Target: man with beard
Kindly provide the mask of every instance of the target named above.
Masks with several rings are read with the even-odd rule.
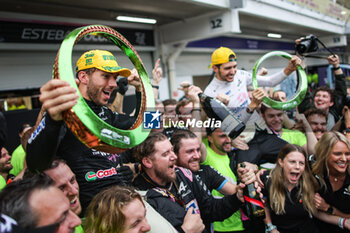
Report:
[[[40,101],[42,102],[42,107],[46,111],[38,127],[34,132],[28,142],[26,159],[29,170],[33,172],[42,171],[50,167],[52,161],[55,155],[65,160],[75,175],[80,188],[80,199],[83,212],[91,200],[100,190],[111,185],[121,185],[130,184],[133,177],[132,170],[127,166],[120,166],[124,162],[130,161],[129,158],[125,158],[120,155],[116,155],[103,152],[88,148],[80,141],[76,137],[67,127],[64,123],[62,113],[74,106],[77,102],[79,96],[75,93],[76,91],[69,83],[62,80],[54,79],[46,83],[41,89]],[[115,58],[110,52],[102,50],[92,50],[85,53],[78,59],[76,69],[76,80],[79,90],[89,107],[107,123],[121,129],[129,129],[134,122],[136,117],[131,117],[113,112],[105,106],[107,104],[112,92],[117,88],[116,80],[119,75],[128,77],[128,82],[136,88],[137,105],[135,109],[139,110],[141,95],[141,83],[139,77],[128,69],[120,67]],[[88,174],[95,174],[99,171],[103,173],[107,173],[112,169],[116,170],[110,175],[95,179],[89,179]],[[139,114],[136,112],[135,116]]]
[[[189,169],[194,175],[198,182],[202,183],[205,190],[207,190],[210,195],[213,190],[215,190],[224,195],[232,195],[237,192],[237,187],[226,178],[213,167],[208,165],[200,165],[201,153],[200,145],[197,136],[189,130],[178,130],[173,134],[171,138],[171,142],[174,148],[174,152],[178,158],[176,165]],[[255,173],[251,171],[250,173],[246,172],[245,169],[240,168],[242,173],[241,180],[242,182],[247,183],[253,182],[255,179]],[[206,229],[210,229],[212,224],[206,224]]]
[[[211,57],[211,62],[210,66],[216,74],[213,79],[205,89],[204,94],[216,98],[221,93],[227,95],[229,99],[228,107],[241,118],[242,121],[246,122],[257,107],[256,103],[250,101],[247,89],[247,86],[251,85],[252,79],[252,74],[243,70],[238,70],[237,65],[237,58],[235,53],[231,49],[224,47],[220,47],[214,51]],[[298,57],[294,56],[289,61],[288,66],[283,70],[271,76],[257,76],[257,79],[260,86],[266,86],[273,87],[281,82],[296,69],[297,65],[301,63],[301,61]],[[262,90],[258,89],[254,91],[264,95]]]
[[[189,169],[195,176],[199,181],[202,180],[204,184],[204,188],[210,190],[208,191],[216,190],[224,195],[233,195],[236,191],[236,185],[230,182],[220,173],[216,169],[209,165],[200,164],[201,156],[202,156],[199,142],[197,136],[189,130],[177,130],[172,136],[170,140],[174,148],[174,152],[178,158],[176,164],[177,165]],[[252,172],[248,174],[244,171],[241,172],[244,173],[242,181],[245,183],[247,182],[251,182],[255,180],[254,173]]]
[[[262,100],[265,94],[262,88],[255,89],[252,93],[253,98],[251,101],[246,87],[252,84],[252,74],[244,70],[239,70],[237,67],[237,58],[235,53],[231,49],[224,47],[220,47],[212,53],[210,66],[216,74],[204,91],[204,94],[216,98],[221,94],[226,95],[229,99],[228,106],[231,111],[246,124],[246,128],[239,137],[232,141],[233,145],[237,148],[243,150],[243,154],[249,147],[247,144],[257,133],[255,121],[261,121],[261,117],[257,111]],[[263,76],[257,75],[257,79],[259,86],[269,87],[273,87],[280,83],[288,76],[296,70],[301,61],[297,56],[293,56],[289,61],[288,65],[282,70],[274,74],[267,76]]]
[[[7,181],[9,177],[9,172],[12,168],[11,161],[11,157],[6,149],[7,148],[2,147],[1,149],[0,162],[0,190],[2,190],[6,185]]]
[[[325,111],[322,109],[312,108],[308,110],[304,113],[308,126],[306,124],[302,124],[300,127],[297,123],[295,128],[301,131],[306,133],[306,130],[309,126],[317,141],[324,135],[324,133],[328,131],[327,128],[327,115]]]
[[[307,137],[308,144],[313,145],[316,145],[317,141],[328,131],[327,128],[327,115],[325,111],[322,109],[312,108],[308,110],[303,114],[298,113],[296,116],[296,122],[295,129],[299,130],[304,133]],[[315,154],[315,150],[314,146],[310,146],[308,145],[308,153],[309,155],[308,160],[311,168],[313,163],[314,163],[316,158]]]
[[[180,232],[208,232],[204,228],[202,221],[206,224],[215,221],[219,221],[223,220],[239,209],[242,204],[240,199],[242,193],[240,189],[235,195],[227,196],[221,199],[215,199],[204,190],[202,186],[193,175],[191,171],[184,168],[175,166],[177,157],[173,151],[173,148],[166,136],[160,133],[156,133],[150,135],[144,142],[137,147],[136,157],[142,163],[143,173],[137,176],[134,182],[134,186],[142,190],[148,190],[146,196],[148,202]]]
[[[204,141],[206,145],[207,153],[206,158],[204,158],[203,165],[210,165],[218,171],[230,182],[237,185],[237,179],[231,167],[231,161],[228,153],[232,151],[231,139],[219,128],[206,128],[207,132],[207,142],[205,139]],[[240,211],[237,211],[223,221],[218,221],[213,223],[214,228],[215,232],[243,232],[244,228],[242,220]],[[218,190],[213,190],[211,194],[215,197],[224,197]],[[254,170],[257,170],[256,166]]]

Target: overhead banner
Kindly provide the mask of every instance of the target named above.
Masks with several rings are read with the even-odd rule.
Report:
[[[63,24],[65,25],[46,23],[35,23],[21,22],[1,21],[0,19],[0,43],[23,43],[46,44],[59,44],[64,40],[65,36],[78,27],[82,26],[84,25],[71,25]],[[140,29],[118,28],[112,27],[125,37],[129,42],[135,46],[154,46],[154,41],[153,30]],[[99,36],[90,35],[83,38],[79,43],[84,44],[106,44],[110,43],[109,39]]]
[[[288,0],[288,1],[310,9],[338,19],[345,21],[349,14],[350,14],[350,10],[338,4],[334,3],[334,1],[332,0]]]

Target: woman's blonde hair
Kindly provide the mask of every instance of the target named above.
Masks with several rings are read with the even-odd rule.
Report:
[[[278,156],[278,159],[284,160],[288,154],[295,151],[300,152],[304,156],[305,160],[305,169],[299,180],[299,190],[297,196],[302,202],[305,209],[311,214],[315,213],[314,198],[316,183],[311,173],[311,170],[307,162],[307,155],[303,148],[297,145],[291,144],[286,144],[281,150]],[[280,215],[285,213],[285,202],[286,198],[285,191],[286,189],[284,184],[285,178],[284,179],[283,169],[277,161],[276,166],[272,171],[270,175],[271,179],[271,184],[269,192],[270,204],[271,209],[277,214]]]
[[[312,171],[314,175],[316,175],[319,180],[321,187],[322,188],[326,188],[326,184],[324,178],[324,174],[326,171],[328,176],[329,174],[329,170],[327,162],[333,151],[333,149],[336,143],[340,141],[341,142],[345,143],[350,150],[350,144],[346,137],[342,134],[338,132],[334,131],[331,131],[324,134],[315,146],[316,160],[314,164],[313,163]],[[349,165],[347,169],[348,174],[350,174],[350,173]]]
[[[140,194],[130,187],[111,186],[111,187],[104,190],[95,196],[89,205],[86,212],[83,227],[85,233],[121,233],[125,231],[125,225],[126,217],[122,212],[123,207],[135,199],[139,199],[143,204]]]

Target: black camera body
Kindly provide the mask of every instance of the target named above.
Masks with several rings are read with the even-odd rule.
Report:
[[[302,39],[300,43],[296,45],[296,51],[300,54],[315,52],[318,50],[318,42],[317,44],[318,39],[317,37],[311,34]]]

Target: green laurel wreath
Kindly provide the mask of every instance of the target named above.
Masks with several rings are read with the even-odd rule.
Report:
[[[299,65],[298,67],[297,65],[298,79],[298,87],[296,91],[296,92],[291,99],[285,102],[282,102],[271,99],[270,98],[265,96],[262,101],[264,103],[272,108],[276,109],[285,110],[291,109],[295,107],[301,103],[305,96],[307,89],[307,77],[305,72],[303,68]],[[256,63],[254,67],[253,72],[252,83],[255,90],[259,87],[258,84],[256,77],[257,77],[257,72],[259,67],[262,63],[265,60],[274,56],[280,56],[290,60],[293,56],[283,51],[272,51],[262,56]]]
[[[78,28],[69,33],[63,41],[57,55],[54,67],[53,77],[67,81],[78,90],[77,92],[80,96],[77,103],[65,116],[66,123],[72,131],[83,143],[89,147],[108,152],[119,152],[137,145],[144,141],[148,137],[150,130],[142,129],[143,113],[147,106],[152,108],[155,104],[151,84],[143,64],[139,56],[130,43],[119,33],[115,30],[109,27],[101,25],[91,25]],[[75,77],[72,66],[72,53],[74,45],[82,38],[90,34],[102,36],[110,40],[121,49],[130,60],[136,68],[141,79],[142,87],[141,108],[134,124],[130,129],[124,130],[113,127],[102,120],[91,110],[81,95],[75,82]]]

